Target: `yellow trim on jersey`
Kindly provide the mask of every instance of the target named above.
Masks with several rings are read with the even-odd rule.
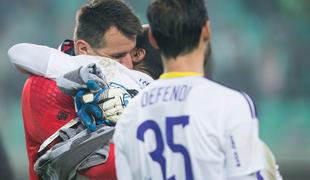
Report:
[[[199,76],[203,77],[203,73],[193,72],[168,72],[170,73],[165,73],[160,76],[160,79],[166,79],[175,78],[184,77],[195,76]]]

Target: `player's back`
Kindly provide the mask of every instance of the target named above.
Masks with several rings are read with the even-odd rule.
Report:
[[[115,142],[119,141],[121,149],[127,158],[134,179],[167,179],[174,176],[177,179],[225,179],[229,177],[235,177],[258,171],[262,168],[261,159],[261,144],[257,134],[257,123],[252,102],[247,95],[230,89],[208,80],[202,77],[181,77],[183,78],[164,79],[156,81],[140,93],[130,104],[127,111],[124,115],[126,118],[117,125],[118,130],[115,136]],[[244,150],[246,146],[250,150]]]

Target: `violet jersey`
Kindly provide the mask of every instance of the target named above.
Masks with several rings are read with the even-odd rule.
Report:
[[[253,103],[249,97],[244,93],[233,90],[201,77],[193,76],[157,80],[147,87],[131,101],[116,126],[116,131],[114,135],[114,140],[116,148],[116,163],[117,175],[119,179],[188,179],[221,180],[238,178],[247,176],[254,175],[264,168],[264,146],[258,135],[258,124]]]
[[[76,56],[71,56],[57,50],[49,47],[25,43],[21,43],[14,46],[10,49],[8,53],[12,64],[13,64],[33,74],[42,76],[51,79],[55,79],[73,70],[75,70],[81,66],[86,65],[92,63],[96,63],[102,70],[107,82],[117,85],[123,86],[127,89],[134,89],[139,91],[154,80],[151,77],[144,73],[137,71],[129,69],[122,65],[116,61],[108,58],[97,56],[80,55]]]

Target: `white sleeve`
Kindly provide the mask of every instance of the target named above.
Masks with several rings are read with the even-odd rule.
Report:
[[[273,179],[266,179],[259,174],[259,172],[255,173],[253,173],[253,174],[240,177],[236,177],[228,178],[228,180],[275,180]]]
[[[228,178],[228,180],[283,180],[283,179],[279,172],[277,168],[274,160],[271,161],[274,161],[270,167],[270,164],[264,167],[265,168],[261,171],[258,171],[252,174],[243,176]],[[264,158],[270,159],[270,154],[272,157],[272,159],[274,159],[274,158],[271,152],[268,148],[269,147],[265,146],[267,152],[265,152],[265,156],[269,156]],[[274,167],[271,168],[271,166],[272,166]]]
[[[112,79],[108,77],[108,79],[117,80],[117,82],[122,82],[121,77],[127,76],[124,80],[129,79],[129,82],[123,82],[130,84],[131,82],[135,83],[133,87],[139,86],[141,89],[154,80],[151,77],[143,73],[128,69],[115,61],[107,58],[96,56],[83,55],[75,56],[71,56],[64,53],[56,49],[38,45],[25,43],[21,43],[13,46],[9,49],[8,53],[11,63],[15,65],[18,68],[28,73],[43,76],[47,78],[54,79],[58,78],[64,74],[77,69],[78,68],[83,65],[100,62],[102,70],[108,74],[114,75]],[[107,73],[114,68],[115,72]],[[122,76],[116,75],[117,73],[122,74]]]
[[[134,70],[131,70],[119,63],[114,60],[108,58],[100,57],[95,57],[98,61],[98,66],[103,70],[103,74],[105,75],[108,82],[113,82],[119,84],[120,84],[126,87],[126,89],[134,89],[138,90],[138,91],[142,89],[148,84],[152,82],[153,80],[151,77],[144,73],[139,72]]]
[[[54,79],[66,73],[76,69],[83,65],[98,61],[98,59],[87,56],[71,56],[64,53],[58,50],[49,47],[32,44],[25,43],[21,43],[13,46],[9,49],[8,54],[12,64],[19,68],[28,72],[29,73],[43,76],[47,78]]]
[[[122,180],[126,179],[127,180],[133,180],[133,175],[132,175],[130,166],[127,158],[125,153],[123,141],[123,137],[126,130],[127,129],[123,128],[125,123],[123,122],[127,122],[126,115],[125,117],[124,112],[121,118],[122,122],[118,122],[116,125],[116,127],[115,132],[113,137],[113,141],[115,145],[115,161],[116,167],[117,179]]]
[[[137,79],[142,89],[144,88],[154,81],[154,79],[152,77],[145,73],[139,71],[133,70],[131,70],[131,73],[133,77]]]
[[[239,95],[232,99],[231,103],[229,104],[227,116],[228,123],[228,129],[225,138],[226,146],[226,157],[227,177],[231,178],[247,176],[258,172],[263,169],[263,157],[264,159],[263,145],[258,135],[258,121],[255,115],[254,108],[252,108],[253,103],[246,95]]]
[[[43,76],[46,74],[49,61],[49,58],[51,53],[51,49],[45,46],[33,45],[35,44],[20,43],[22,44],[17,44],[10,48],[8,52],[8,55],[10,60],[12,64],[16,66],[16,67],[28,72],[29,73]]]

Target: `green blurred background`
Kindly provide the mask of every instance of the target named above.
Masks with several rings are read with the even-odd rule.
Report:
[[[211,0],[206,0],[211,21],[213,54],[211,65],[212,79],[235,88],[245,90],[255,101],[257,106],[260,125],[261,138],[268,144],[274,153],[280,165],[280,169],[284,179],[301,180],[310,179],[310,60],[310,0],[305,0]],[[0,0],[0,115],[1,119],[0,134],[9,160],[9,164],[12,168],[16,179],[28,179],[27,160],[20,104],[21,92],[26,76],[20,74],[8,63],[7,50],[14,44],[24,42],[42,44],[56,48],[63,39],[72,37],[73,32],[75,11],[87,0],[64,1],[60,0],[14,0],[8,1]],[[146,24],[145,12],[149,0],[127,0],[128,4],[135,10],[142,22]],[[1,162],[0,166],[8,166]]]

